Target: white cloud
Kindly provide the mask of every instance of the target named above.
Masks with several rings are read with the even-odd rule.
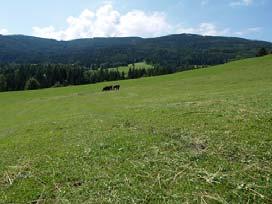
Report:
[[[139,11],[135,10],[135,11],[128,12],[128,13],[120,18],[120,22],[118,26],[117,26],[119,34],[119,36],[128,36],[135,35],[133,36],[153,37],[158,36],[163,34],[167,34],[171,31],[172,27],[166,20],[166,18],[164,14],[156,12],[149,15],[145,14],[143,11]]]
[[[253,0],[237,0],[239,1],[234,1],[230,3],[230,6],[248,6],[252,4],[253,2]]]
[[[227,29],[218,29],[217,26],[212,23],[207,22],[203,22],[205,23],[202,23],[198,26],[194,28],[193,27],[189,28],[186,28],[179,26],[177,30],[177,33],[193,33],[202,35],[207,36],[221,36],[230,34],[230,29],[226,28]]]
[[[9,33],[7,29],[0,29],[0,34],[4,35],[8,35]]]
[[[234,34],[239,36],[243,36],[255,33],[259,33],[263,30],[262,29],[261,27],[251,27],[253,28],[248,28],[241,31],[235,32],[234,33]]]
[[[153,37],[169,33],[171,32],[171,25],[167,22],[166,17],[163,13],[156,12],[150,13],[146,13],[142,11],[138,10],[134,10],[122,15],[118,11],[113,8],[111,4],[105,4],[99,8],[94,12],[87,9],[82,12],[79,17],[75,17],[71,16],[67,18],[67,28],[63,30],[56,30],[54,26],[42,27],[33,27],[33,35],[41,37],[51,38],[61,40],[69,40],[77,38],[100,37],[134,36]]]

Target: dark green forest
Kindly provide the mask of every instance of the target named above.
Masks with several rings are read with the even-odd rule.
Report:
[[[151,69],[139,68],[141,69],[129,68],[127,76],[126,74],[117,70],[113,70],[105,69],[101,68],[94,70],[84,67],[77,65],[51,64],[44,65],[40,64],[28,64],[24,65],[20,64],[7,64],[0,67],[0,91],[32,90],[36,89],[54,87],[59,87],[71,85],[89,84],[94,83],[108,81],[112,81],[128,79],[134,79],[142,77],[161,75],[173,73],[171,70],[165,68],[159,67],[155,67]]]
[[[0,35],[0,63],[38,64],[77,64],[92,68],[105,67],[115,67],[130,64],[134,62],[145,61],[149,63],[170,67],[179,67],[187,64],[192,65],[211,65],[224,63],[233,60],[256,56],[256,51],[263,47],[272,51],[272,44],[268,42],[248,40],[239,38],[227,37],[214,37],[186,34],[181,34],[148,39],[135,37],[117,38],[101,38],[81,39],[69,41],[59,41],[19,35],[3,36]]]

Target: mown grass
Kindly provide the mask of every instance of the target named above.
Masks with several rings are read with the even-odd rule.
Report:
[[[134,65],[130,64],[127,66],[122,66],[115,68],[109,68],[109,70],[118,70],[120,72],[124,72],[126,76],[128,74],[129,68],[133,68],[133,66]],[[153,66],[148,64],[144,62],[137,62],[139,63],[135,63],[134,66],[135,69],[149,69],[153,68]]]
[[[121,81],[121,92],[101,92],[102,84],[22,92],[0,93],[0,203],[272,203],[272,104],[272,55],[263,58],[243,60],[211,68],[191,71],[165,76]]]

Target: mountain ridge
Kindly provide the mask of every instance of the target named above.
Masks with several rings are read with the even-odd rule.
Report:
[[[105,39],[124,39],[128,38],[143,39],[155,39],[168,37],[183,36],[191,36],[208,37],[220,37],[234,39],[240,39],[248,41],[261,42],[271,43],[272,45],[272,40],[271,42],[266,40],[255,39],[247,38],[232,36],[226,36],[220,35],[216,36],[212,35],[205,35],[189,33],[180,33],[178,34],[170,34],[161,36],[153,37],[148,37],[132,36],[118,37],[120,36],[114,37],[94,37],[78,38],[67,40],[59,40],[52,38],[48,38],[31,35],[19,34],[8,34],[6,35],[0,34],[1,37],[15,37],[13,36],[21,37],[32,38],[41,39],[50,40],[58,42],[68,42],[80,40],[86,40]]]
[[[204,36],[193,34],[174,34],[153,38],[130,37],[90,38],[84,38],[67,41],[58,41],[54,39],[50,39],[23,35],[0,35],[0,63],[48,63],[79,64],[87,66],[100,66],[107,63],[109,67],[132,63],[138,61],[146,61],[153,64],[158,64],[162,66],[177,67],[185,65],[202,64],[209,65],[220,64],[232,60],[254,57],[258,49],[264,47],[272,51],[272,43],[270,42],[233,37],[209,36]]]

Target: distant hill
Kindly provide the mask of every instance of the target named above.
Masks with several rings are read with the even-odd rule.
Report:
[[[255,56],[258,49],[262,47],[272,50],[272,43],[261,41],[256,41],[239,38],[229,37],[218,37],[204,36],[189,34],[180,34],[154,38],[150,38],[146,39],[137,37],[113,38],[101,38],[81,39],[69,41],[60,41],[20,35],[14,35],[6,36],[0,35],[0,63],[26,63],[24,64],[47,63],[80,64],[80,65],[91,66],[114,67],[135,62],[146,61],[149,63],[163,65],[161,66],[175,67],[187,65],[211,65],[224,63],[231,60],[247,58]]]

